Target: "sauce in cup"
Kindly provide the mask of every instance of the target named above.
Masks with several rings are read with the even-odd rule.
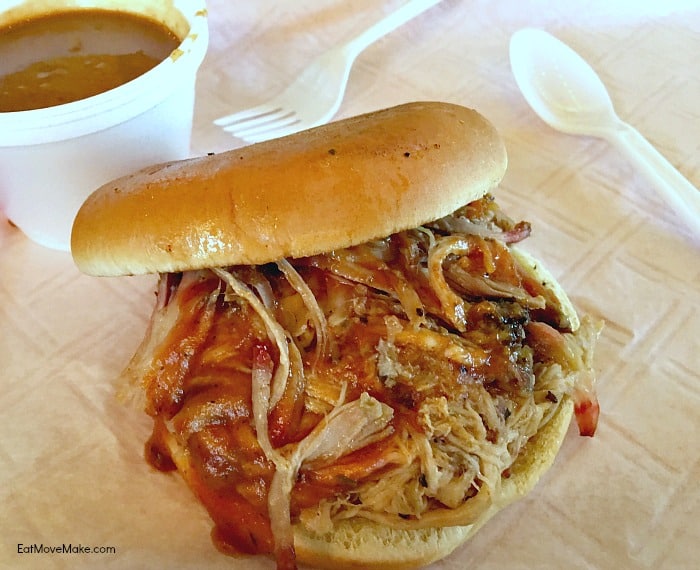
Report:
[[[47,70],[40,70],[37,78],[32,80],[33,71],[26,72],[35,86],[12,96],[14,111],[0,112],[0,223],[5,218],[35,243],[57,250],[69,251],[72,221],[87,195],[108,181],[147,166],[189,157],[194,112],[197,74],[206,53],[209,38],[206,0],[0,0],[0,79],[35,65],[55,64],[61,71],[47,83],[67,89],[55,99],[36,100],[38,88]],[[130,61],[128,76],[141,72],[139,52],[151,59],[152,68],[129,80],[115,70],[124,53]],[[64,59],[76,56],[90,60],[70,63],[63,70]],[[114,81],[107,83],[97,76],[97,70]],[[91,70],[87,77],[80,77],[86,64]],[[37,29],[22,28],[28,21]],[[8,33],[18,34],[9,42]],[[65,103],[67,96],[78,99]],[[79,86],[84,80],[89,89]]]
[[[79,100],[113,89],[143,74],[168,57],[181,41],[170,29],[156,21],[133,14],[106,10],[74,10],[55,13],[16,23],[0,29],[0,112],[22,111],[50,107]]]

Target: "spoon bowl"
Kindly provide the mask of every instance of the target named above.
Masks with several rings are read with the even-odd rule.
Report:
[[[602,137],[617,146],[650,180],[666,202],[682,216],[688,226],[700,236],[700,192],[635,129],[617,116],[611,99],[602,81],[590,65],[575,51],[547,32],[536,29],[526,28],[515,33],[510,40],[510,57],[512,70],[517,84],[527,102],[543,121],[555,129],[570,134]]]
[[[611,99],[604,85],[592,67],[573,50],[549,34],[536,29],[523,29],[512,36],[510,47],[510,56],[513,73],[526,101],[545,122],[555,129],[572,134],[591,134],[591,130],[599,127],[604,129],[614,118],[615,113]]]

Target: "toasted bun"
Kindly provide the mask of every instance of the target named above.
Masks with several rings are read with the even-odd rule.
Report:
[[[561,285],[547,268],[533,256],[527,252],[516,247],[511,246],[510,250],[512,254],[523,267],[528,269],[535,280],[539,282],[552,293],[553,299],[560,315],[560,326],[565,329],[575,331],[580,327],[580,320],[575,308]]]
[[[392,529],[371,521],[353,519],[337,524],[333,531],[322,535],[313,534],[299,525],[295,526],[295,546],[298,559],[315,567],[337,570],[362,569],[400,570],[420,567],[445,557],[472,537],[488,520],[505,507],[527,495],[553,463],[566,434],[573,415],[573,403],[567,396],[561,402],[555,414],[527,443],[509,470],[509,476],[501,480],[500,488],[491,505],[477,520],[467,526],[449,526],[412,530]],[[572,330],[578,330],[579,318],[569,298],[551,274],[535,258],[519,250],[512,250],[519,261],[553,293],[559,303],[562,316],[568,319]]]
[[[219,154],[154,166],[108,183],[91,195],[77,214],[72,233],[72,255],[80,269],[89,274],[107,276],[177,271],[242,264],[263,264],[280,258],[307,256],[365,242],[435,220],[482,196],[498,184],[506,170],[506,150],[494,127],[476,111],[447,103],[422,102],[403,105],[343,120],[281,138]]]

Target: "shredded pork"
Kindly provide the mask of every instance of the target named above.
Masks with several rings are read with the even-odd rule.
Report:
[[[292,525],[299,524],[321,534],[341,520],[360,517],[398,528],[416,528],[474,522],[489,506],[504,476],[530,438],[550,419],[564,398],[574,395],[583,403],[595,401],[591,357],[599,328],[588,318],[573,332],[547,290],[510,253],[510,244],[529,236],[529,224],[509,221],[488,196],[432,224],[344,250],[257,267],[231,267],[161,277],[158,302],[146,340],[127,370],[127,376],[144,390],[146,411],[157,421],[150,449],[176,448],[184,477],[213,517],[218,543],[228,550],[275,554],[279,570],[295,568]],[[157,438],[167,425],[167,446]]]

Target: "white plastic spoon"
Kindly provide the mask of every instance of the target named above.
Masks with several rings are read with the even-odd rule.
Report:
[[[650,180],[661,193],[663,197],[685,220],[689,227],[700,235],[700,192],[635,129],[617,116],[607,90],[593,69],[572,49],[548,33],[538,29],[521,29],[512,36],[510,44],[510,57],[512,70],[516,81],[525,99],[537,114],[550,126],[565,133],[592,136],[603,138],[616,145]]]

